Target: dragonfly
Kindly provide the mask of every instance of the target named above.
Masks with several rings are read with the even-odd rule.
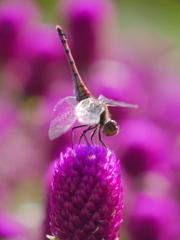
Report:
[[[87,127],[82,133],[80,137],[79,144],[83,136],[89,145],[86,134],[88,131],[92,130],[90,140],[94,145],[93,138],[97,130],[99,140],[103,147],[107,147],[102,140],[101,132],[106,136],[112,136],[118,134],[119,130],[119,127],[116,121],[111,119],[108,107],[124,107],[137,108],[138,106],[133,104],[129,104],[124,102],[115,101],[107,98],[101,94],[98,98],[94,98],[88,89],[85,85],[79,73],[75,63],[74,59],[70,50],[66,36],[62,28],[58,24],[56,27],[60,39],[64,49],[69,63],[74,85],[75,92],[75,96],[69,96],[62,99],[56,104],[53,110],[52,116],[52,120],[51,120],[48,134],[51,141],[59,137],[70,129],[77,119],[81,125],[73,127],[71,132],[72,138],[72,145],[74,145],[74,129],[82,127]]]

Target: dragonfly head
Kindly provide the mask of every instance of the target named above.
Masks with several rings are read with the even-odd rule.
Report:
[[[103,129],[102,131],[105,136],[112,136],[118,134],[119,130],[119,128],[116,122],[117,121],[111,120],[108,121],[104,124]]]

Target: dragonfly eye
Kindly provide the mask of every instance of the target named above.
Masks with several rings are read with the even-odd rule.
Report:
[[[111,120],[107,122],[106,122],[103,127],[103,130],[102,131],[105,136],[111,136],[115,135],[119,132],[119,128],[116,122],[117,121]]]

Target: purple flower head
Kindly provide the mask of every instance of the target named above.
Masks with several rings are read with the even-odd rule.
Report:
[[[120,223],[122,220],[122,188],[120,178],[120,161],[116,158],[115,154],[108,149],[97,146],[78,145],[74,149],[68,148],[65,153],[60,155],[60,159],[55,165],[55,171],[52,185],[50,222],[52,234],[57,238],[64,240],[100,240],[104,239],[109,240],[116,240],[119,236],[118,231]]]
[[[5,61],[11,57],[12,57],[16,43],[16,42],[24,28],[36,21],[40,18],[40,13],[38,7],[32,1],[24,0],[19,0],[15,1],[11,0],[5,0],[7,1],[2,1],[0,4],[0,56],[0,60],[1,62]]]

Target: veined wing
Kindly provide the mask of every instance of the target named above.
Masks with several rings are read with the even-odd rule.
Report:
[[[75,108],[77,104],[76,98],[74,97],[69,96],[59,101],[55,106],[53,110],[51,123],[50,124],[49,132],[48,133],[50,140],[57,138],[70,129],[70,128],[73,124],[77,118],[75,115]]]
[[[83,124],[92,125],[98,124],[100,121],[100,116],[105,109],[105,108],[102,103],[97,100],[97,99],[92,98],[88,98],[79,102],[75,109],[75,113],[77,118],[78,118],[79,122]]]
[[[138,106],[139,105],[130,104],[123,102],[115,101],[111,99],[109,99],[105,97],[102,95],[100,95],[98,99],[100,101],[108,106],[115,106],[126,107],[137,108]]]

